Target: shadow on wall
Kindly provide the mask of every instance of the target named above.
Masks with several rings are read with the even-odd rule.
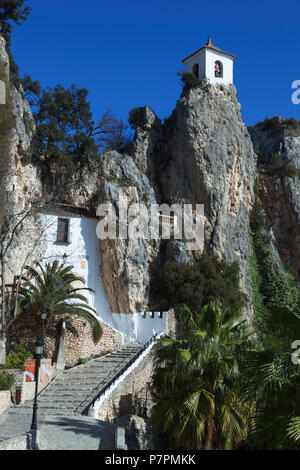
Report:
[[[92,307],[97,311],[99,318],[114,328],[117,328],[112,315],[109,304],[107,300],[102,281],[101,272],[101,252],[100,247],[101,241],[97,238],[96,229],[98,221],[97,219],[81,219],[81,223],[80,225],[82,238],[84,242],[86,257],[87,281],[87,287],[89,287],[95,291],[91,296],[92,300]]]

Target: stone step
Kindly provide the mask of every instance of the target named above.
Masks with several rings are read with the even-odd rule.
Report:
[[[103,375],[107,373],[110,373],[117,366],[114,364],[109,364],[108,366],[100,368],[100,367],[95,368],[94,370],[90,370],[82,371],[75,370],[71,373],[65,373],[57,378],[56,381],[63,380],[67,377],[80,376],[92,376]],[[118,365],[120,364],[120,368],[121,368],[121,364],[118,361]],[[125,365],[125,364],[126,363],[122,364]]]
[[[64,383],[67,381],[90,381],[94,382],[95,381],[104,380],[108,377],[115,375],[117,371],[110,371],[110,372],[98,374],[92,374],[94,375],[89,374],[85,375],[86,374],[79,374],[81,375],[76,374],[70,375],[55,381],[53,384],[59,384]]]
[[[57,384],[55,388],[52,389],[52,391],[58,391],[70,389],[74,389],[74,388],[79,391],[88,389],[92,389],[103,383],[107,383],[109,381],[109,377],[106,381],[105,379],[94,381],[80,381],[76,380],[72,381],[67,381],[60,384]]]
[[[77,402],[75,403],[81,402],[80,397],[71,396],[73,397],[59,396],[58,396],[55,398],[53,397],[52,399],[48,397],[41,397],[38,402],[38,406],[41,405],[49,404],[64,403],[69,404]]]
[[[128,345],[120,350],[92,360],[85,364],[82,364],[71,369],[66,370],[61,373],[49,384],[45,390],[40,393],[38,400],[38,407],[41,413],[71,413],[77,407],[88,399],[88,400],[98,393],[117,373],[128,361],[136,355],[142,345]],[[32,403],[28,402],[19,408],[17,407],[11,410],[13,414],[32,413]]]

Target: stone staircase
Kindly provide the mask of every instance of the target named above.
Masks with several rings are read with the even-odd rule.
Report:
[[[98,358],[89,361],[89,362],[64,371],[57,376],[38,396],[38,411],[39,423],[46,416],[52,415],[57,416],[76,416],[81,415],[86,412],[88,406],[101,390],[136,354],[143,345],[139,343],[127,343],[119,350]],[[0,441],[12,437],[21,433],[29,431],[32,412],[32,402],[28,402],[8,409],[6,420],[0,425]]]

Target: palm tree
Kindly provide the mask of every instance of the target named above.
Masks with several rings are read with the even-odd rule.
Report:
[[[268,450],[283,449],[300,450],[300,362],[296,363],[292,361],[293,350],[292,345],[293,341],[300,338],[300,315],[287,309],[273,307],[269,310],[268,324],[272,326],[272,331],[269,350],[253,351],[249,353],[244,369],[244,395],[256,403],[255,412],[252,423],[249,441],[249,446]]]
[[[19,307],[21,311],[28,312],[35,315],[38,323],[42,312],[47,312],[47,323],[51,318],[67,314],[83,316],[92,326],[94,343],[98,343],[102,335],[102,329],[95,315],[96,311],[88,305],[88,299],[79,292],[85,290],[94,292],[89,288],[75,287],[75,283],[85,284],[84,279],[72,272],[73,266],[65,266],[56,261],[51,264],[47,263],[44,268],[40,263],[37,263],[37,269],[26,265],[27,275],[23,278],[24,282],[20,290],[20,296]]]
[[[224,310],[216,303],[211,303],[201,309],[200,313],[193,318],[191,311],[184,305],[177,308],[177,315],[183,319],[186,339],[174,340],[167,337],[161,339],[155,349],[155,366],[152,382],[152,393],[155,403],[153,408],[152,419],[154,426],[162,430],[169,438],[171,443],[175,448],[194,449],[231,449],[246,437],[251,406],[241,396],[241,373],[239,359],[252,346],[245,320],[241,320],[239,313],[228,309]]]

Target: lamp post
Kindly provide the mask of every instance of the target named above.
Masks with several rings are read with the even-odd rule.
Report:
[[[45,328],[45,323],[47,315],[46,311],[41,313],[42,326],[41,339],[42,345],[44,345]]]
[[[43,351],[45,331],[45,324],[46,316],[47,316],[46,312],[42,312],[41,317],[42,321],[42,325],[41,338],[39,339],[35,345],[35,356],[36,360],[35,375],[35,393],[33,407],[33,414],[31,427],[31,431],[37,431],[37,415],[38,405],[37,400],[38,394],[39,376],[39,372],[42,355]]]

